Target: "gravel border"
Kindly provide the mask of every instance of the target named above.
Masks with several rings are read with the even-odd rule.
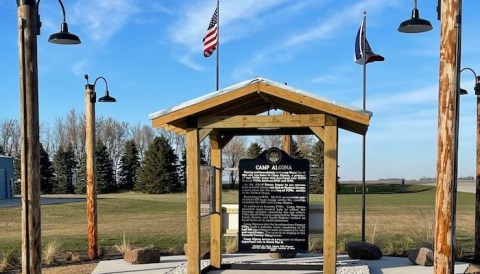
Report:
[[[363,264],[352,263],[354,264],[348,264],[337,266],[336,274],[370,274],[368,266],[369,265]],[[165,274],[187,274],[187,263],[182,263],[181,265],[166,272]],[[204,269],[210,265],[210,260],[201,260],[200,265],[202,271]],[[262,264],[262,262],[248,262],[241,261],[237,262],[233,261],[229,261],[229,263],[234,264]],[[290,264],[287,262],[281,262],[280,264]],[[272,262],[268,262],[268,264],[272,264]],[[309,262],[304,264],[310,264]]]

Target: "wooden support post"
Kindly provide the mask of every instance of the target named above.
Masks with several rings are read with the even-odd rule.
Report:
[[[436,216],[434,248],[434,274],[448,274],[453,273],[454,268],[452,239],[454,239],[454,231],[452,215],[453,201],[453,195],[452,190],[454,186],[455,174],[455,164],[457,152],[455,147],[457,116],[456,118],[458,94],[459,55],[457,51],[458,37],[458,31],[456,31],[456,23],[459,18],[461,0],[441,0],[441,39],[440,44],[439,99],[437,147]]]
[[[211,215],[211,219],[210,232],[211,236],[210,249],[210,264],[214,267],[220,269],[222,261],[222,170],[221,172],[222,164],[222,148],[219,142],[220,136],[217,134],[210,134],[211,156],[211,165],[216,167],[215,178],[215,213]]]
[[[324,251],[324,260],[323,273],[328,274],[335,274],[336,272],[337,231],[337,182],[338,134],[338,130],[337,126],[326,126],[324,129],[324,169],[324,241],[323,245]]]
[[[186,138],[186,143],[187,147],[186,151],[187,161],[187,236],[187,272],[190,274],[200,274],[200,204],[199,200],[200,190],[200,176],[199,172],[200,166],[199,131],[196,127],[196,123],[187,129]]]
[[[480,261],[480,95],[477,95],[477,123],[476,146],[476,199],[475,222],[475,231],[474,258],[477,262]]]
[[[85,116],[86,138],[85,142],[86,158],[86,184],[87,208],[86,207],[87,214],[87,253],[89,260],[94,260],[98,258],[98,240],[97,217],[97,201],[96,197],[97,193],[96,189],[95,166],[95,94],[93,85],[87,84],[85,91]]]
[[[292,152],[292,136],[290,135],[284,135],[283,138],[283,150],[291,156]],[[284,110],[283,115],[291,115],[290,112],[285,111]]]
[[[38,20],[34,0],[29,1],[25,0],[23,1],[17,1],[18,29],[19,58],[20,76],[20,99],[21,117],[20,121],[21,141],[21,189],[22,211],[22,273],[41,273],[41,227],[40,192],[40,180],[39,117],[38,94],[37,34],[38,24]]]

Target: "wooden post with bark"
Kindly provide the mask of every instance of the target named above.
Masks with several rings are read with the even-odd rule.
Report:
[[[87,209],[86,207],[87,215],[87,255],[90,260],[94,260],[98,258],[98,239],[97,216],[96,182],[95,173],[95,102],[96,98],[94,89],[94,85],[86,84],[85,89],[85,118],[86,138],[85,142],[86,154],[86,175]]]
[[[480,95],[477,95],[477,123],[476,146],[476,199],[475,222],[475,235],[474,254],[474,258],[478,263],[480,260]]]
[[[441,0],[441,31],[440,52],[438,122],[437,151],[436,201],[436,215],[434,249],[434,274],[448,274],[453,273],[453,250],[452,239],[454,239],[453,206],[453,195],[452,191],[455,183],[455,164],[457,152],[455,145],[456,136],[457,112],[459,62],[460,62],[457,49],[458,37],[459,33],[456,29],[456,21],[459,17],[461,0]]]
[[[22,273],[41,273],[41,223],[40,200],[40,171],[39,128],[38,83],[37,47],[38,21],[37,13],[34,0],[25,0],[21,1],[17,0],[18,32],[20,79],[20,107],[21,149],[21,189],[22,211]]]

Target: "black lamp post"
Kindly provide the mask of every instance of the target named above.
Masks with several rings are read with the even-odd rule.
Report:
[[[473,69],[466,67],[468,68],[463,68],[460,72],[467,70],[471,71],[475,78],[475,83],[474,90],[477,97],[477,117],[476,140],[476,174],[475,178],[476,192],[475,221],[474,246],[474,258],[477,262],[480,261],[480,202],[479,204],[480,198],[480,76],[478,76]],[[460,89],[460,91],[465,91],[464,89]]]
[[[437,145],[437,159],[435,205],[436,209],[435,213],[434,268],[434,273],[454,273],[455,208],[458,154],[458,114],[461,91],[459,85],[459,81],[461,57],[461,34],[462,24],[461,20],[462,8],[462,0],[455,1],[439,0],[437,6],[438,18],[441,22],[440,41],[439,91]],[[431,24],[427,21],[419,18],[415,0],[414,9],[412,13],[412,19],[401,23],[399,28],[399,32],[415,33],[427,31],[432,29]]]
[[[96,188],[95,167],[95,111],[96,95],[95,88],[97,81],[101,79],[105,82],[106,88],[105,96],[98,99],[99,102],[116,102],[116,99],[109,95],[108,84],[104,77],[97,77],[93,85],[88,82],[88,76],[86,73],[85,78],[87,82],[85,86],[85,111],[86,139],[85,143],[86,153],[86,181],[87,203],[87,242],[88,240],[87,254],[89,259],[93,260],[98,258],[98,236],[97,213],[97,209],[96,196],[97,192]]]
[[[37,37],[40,33],[41,21],[40,23],[39,8],[40,0],[17,0],[17,11],[19,32],[18,32],[20,80],[20,101],[21,159],[21,185],[22,207],[22,273],[41,273],[41,242],[40,197],[40,172],[39,149],[39,118],[38,95],[38,72],[37,49]],[[51,42],[63,44],[77,44],[81,42],[78,37],[68,33],[64,16],[63,32],[52,35]],[[65,16],[63,3],[59,0],[62,10]]]

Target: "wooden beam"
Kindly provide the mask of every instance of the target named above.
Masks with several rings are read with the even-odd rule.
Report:
[[[283,135],[283,150],[290,155],[292,154],[292,135]],[[292,114],[286,111],[283,111],[283,115],[290,115]]]
[[[338,128],[335,126],[327,126],[324,130],[324,146],[325,150],[324,161],[324,229],[324,265],[323,270],[325,274],[336,273],[336,262],[337,240],[337,182],[338,134]]]
[[[200,128],[229,129],[240,128],[292,128],[321,126],[325,126],[327,122],[324,114],[305,114],[301,115],[248,115],[226,116],[211,116],[199,117],[198,124]]]
[[[210,135],[213,130],[214,129],[201,129],[199,133],[199,139],[201,143],[206,137]]]
[[[163,124],[167,124],[173,121],[197,114],[199,112],[208,109],[213,108],[219,105],[235,100],[253,92],[255,92],[259,89],[259,85],[258,83],[251,85],[244,86],[238,89],[234,92],[230,92],[213,97],[208,100],[203,101],[177,110],[158,117],[152,119],[152,124],[155,128]]]
[[[216,167],[215,178],[215,213],[210,216],[210,256],[210,265],[218,269],[221,269],[222,257],[222,187],[222,148],[220,144],[221,135],[217,134],[210,134],[211,158],[211,165]]]
[[[187,244],[187,270],[189,274],[196,274],[200,273],[200,204],[199,200],[200,190],[200,171],[199,173],[200,165],[199,133],[197,128],[187,128],[186,141],[187,171]]]
[[[293,102],[304,105],[309,108],[321,110],[334,116],[343,117],[341,118],[349,120],[368,126],[370,117],[362,112],[351,109],[338,105],[327,102],[321,101],[317,99],[301,94],[297,93],[275,86],[267,84],[262,82],[260,85],[260,91],[275,97],[280,97]]]
[[[324,142],[325,131],[323,127],[310,127],[311,130],[316,136],[318,138]]]

